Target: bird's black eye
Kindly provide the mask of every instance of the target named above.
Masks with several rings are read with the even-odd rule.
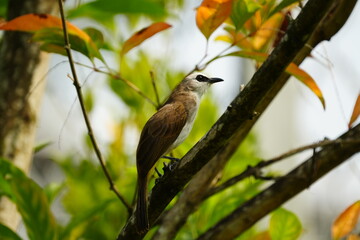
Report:
[[[200,83],[201,82],[207,81],[207,77],[206,77],[203,75],[197,75],[196,77],[196,81],[197,79]]]

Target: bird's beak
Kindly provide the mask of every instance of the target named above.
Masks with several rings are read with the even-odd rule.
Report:
[[[208,82],[211,84],[218,82],[220,82],[225,81],[223,79],[219,78],[209,78]]]

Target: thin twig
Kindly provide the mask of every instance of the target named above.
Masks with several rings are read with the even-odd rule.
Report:
[[[224,183],[209,190],[209,191],[205,197],[205,199],[226,189],[232,186],[238,182],[248,177],[253,176],[259,179],[268,180],[275,180],[278,178],[268,177],[261,177],[261,169],[281,161],[289,157],[309,149],[315,149],[319,147],[323,147],[331,145],[351,143],[358,142],[360,143],[360,140],[346,140],[337,139],[333,140],[325,140],[315,143],[296,148],[269,160],[265,160],[260,162],[254,166],[250,166],[243,172],[229,179]]]
[[[157,104],[153,101],[143,92],[134,84],[130,81],[124,78],[118,74],[117,73],[113,73],[106,71],[100,69],[94,66],[89,66],[85,64],[77,62],[74,62],[75,64],[91,69],[96,72],[108,75],[114,79],[123,81],[126,85],[132,89],[138,94],[151,104],[156,107],[157,107]]]
[[[89,136],[95,152],[98,159],[105,175],[110,185],[110,189],[114,192],[127,209],[128,213],[131,215],[132,209],[126,201],[120,194],[117,189],[105,165],[105,162],[103,158],[100,150],[97,143],[86,111],[80,84],[78,80],[74,63],[72,56],[71,50],[65,17],[64,13],[63,4],[62,0],[58,0],[59,4],[60,11],[63,29],[65,46],[64,47],[67,53],[72,74],[73,83],[76,89],[83,116],[85,121]]]
[[[157,107],[156,106],[157,110],[160,106],[160,101],[158,91],[156,85],[155,79],[153,71],[150,71],[150,75],[152,84],[156,99]]]

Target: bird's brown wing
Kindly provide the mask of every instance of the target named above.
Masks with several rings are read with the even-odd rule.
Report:
[[[137,150],[137,163],[138,173],[143,176],[147,175],[156,162],[169,148],[179,135],[185,124],[187,119],[187,113],[185,108],[183,104],[179,102],[174,103],[166,104],[156,113],[151,117],[145,125],[141,134],[140,139]]]

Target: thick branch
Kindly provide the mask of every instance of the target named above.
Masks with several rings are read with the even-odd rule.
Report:
[[[250,227],[260,219],[275,209],[294,196],[307,188],[327,173],[342,163],[353,155],[360,151],[360,146],[359,142],[360,136],[360,124],[339,137],[341,144],[328,146],[324,147],[322,151],[316,153],[302,164],[285,176],[281,178],[268,188],[235,210],[229,215],[223,219],[197,239],[205,240],[208,239],[214,240],[232,239],[240,234]]]
[[[247,134],[254,123],[274,96],[286,81],[286,79],[281,79],[283,71],[296,55],[305,45],[317,25],[326,14],[335,0],[330,1],[326,0],[310,0],[299,15],[297,19],[293,21],[283,40],[255,74],[250,82],[246,87],[234,100],[229,106],[227,110],[202,140],[197,143],[184,157],[179,164],[171,174],[165,174],[161,182],[154,187],[150,198],[149,213],[150,222],[153,223],[172,199],[184,186],[191,178],[195,174],[226,145],[235,133],[244,138]],[[133,218],[131,218],[118,237],[118,239],[140,239],[143,237],[138,235],[135,229]]]

